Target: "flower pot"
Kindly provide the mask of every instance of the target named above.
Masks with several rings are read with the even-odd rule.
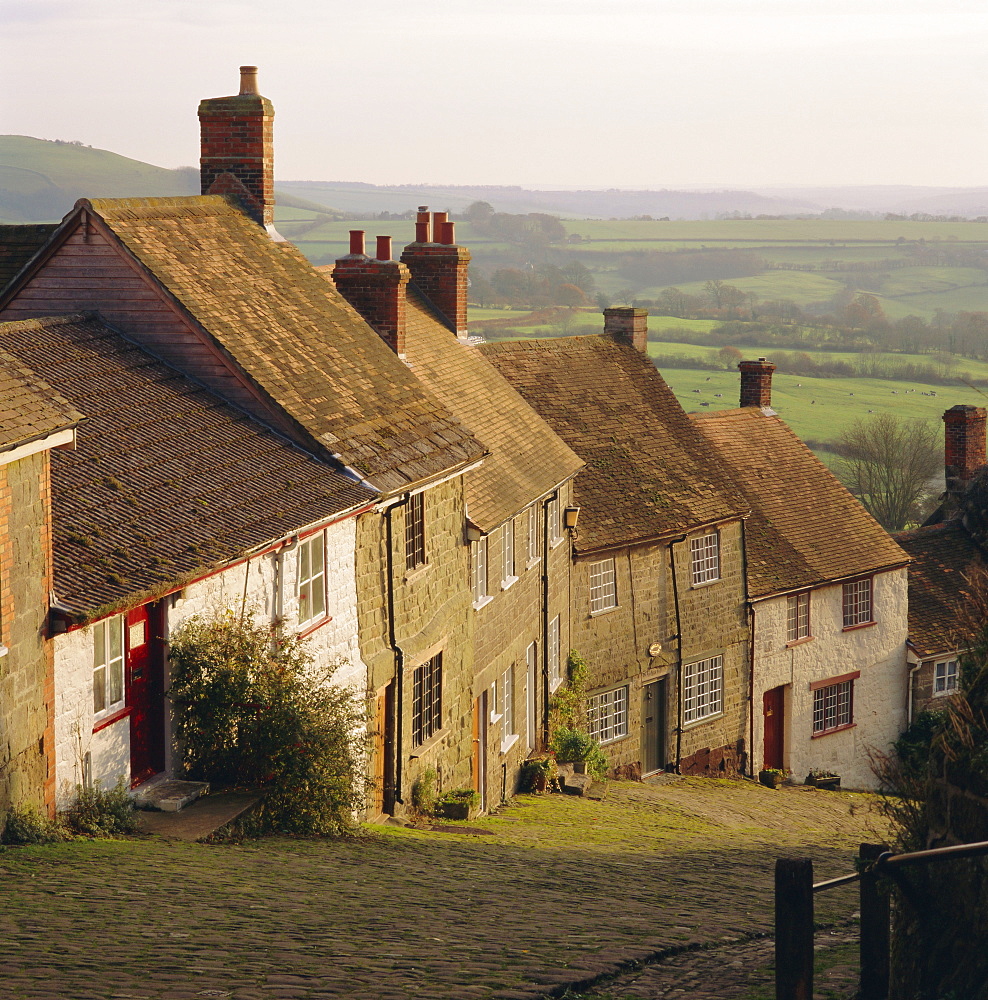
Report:
[[[759,771],[759,782],[768,787],[774,789],[779,788],[783,783],[785,779],[784,774],[765,770]]]
[[[822,789],[833,790],[840,790],[841,778],[839,775],[815,775],[811,774],[807,776],[806,784]]]

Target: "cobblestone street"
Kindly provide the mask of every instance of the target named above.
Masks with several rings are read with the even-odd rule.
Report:
[[[747,991],[771,960],[771,942],[757,939],[771,930],[773,865],[777,855],[813,856],[819,878],[850,872],[858,842],[879,840],[881,823],[869,796],[793,787],[774,792],[751,783],[701,779],[663,779],[645,784],[611,782],[604,802],[557,796],[523,797],[496,816],[468,823],[469,834],[375,827],[369,836],[348,841],[273,839],[236,845],[189,845],[148,838],[7,849],[0,856],[0,997],[141,1000],[200,997],[395,1000],[399,998],[524,998],[583,992],[618,1000],[650,997],[771,996]],[[818,897],[818,923],[847,923],[857,906],[853,886]],[[725,984],[708,994],[698,977]]]

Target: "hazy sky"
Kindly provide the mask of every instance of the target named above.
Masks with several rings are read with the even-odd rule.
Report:
[[[237,92],[239,64],[258,64],[261,91],[275,103],[276,176],[281,179],[363,180],[378,183],[478,183],[581,187],[848,184],[988,185],[988,3],[981,0],[155,0],[0,0],[0,132],[76,140],[168,167],[198,163],[197,100]]]

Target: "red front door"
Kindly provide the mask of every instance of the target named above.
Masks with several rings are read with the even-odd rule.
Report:
[[[764,754],[764,768],[784,768],[784,721],[785,687],[779,686],[765,692],[763,696]]]
[[[131,765],[132,787],[165,769],[164,701],[164,667],[161,601],[133,609],[127,613],[125,623],[126,663],[126,675],[128,686],[128,703],[130,707]]]

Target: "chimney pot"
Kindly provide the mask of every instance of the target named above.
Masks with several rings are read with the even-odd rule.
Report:
[[[450,246],[455,245],[455,235],[454,231],[455,223],[451,221],[443,221],[440,226],[440,232],[438,235],[437,242]]]
[[[382,261],[390,261],[392,258],[392,236],[376,236],[376,259]]]
[[[988,413],[985,408],[961,404],[953,407],[942,414],[945,425],[945,478],[948,491],[954,493],[963,492],[975,474],[986,462],[986,420]]]
[[[240,95],[258,95],[257,73],[259,69],[255,66],[240,66]]]
[[[740,407],[750,407],[771,408],[771,386],[772,374],[777,367],[763,357],[753,361],[742,361],[738,364],[741,374]]]
[[[365,231],[361,230],[349,230],[350,244],[349,254],[353,255],[365,255]]]

